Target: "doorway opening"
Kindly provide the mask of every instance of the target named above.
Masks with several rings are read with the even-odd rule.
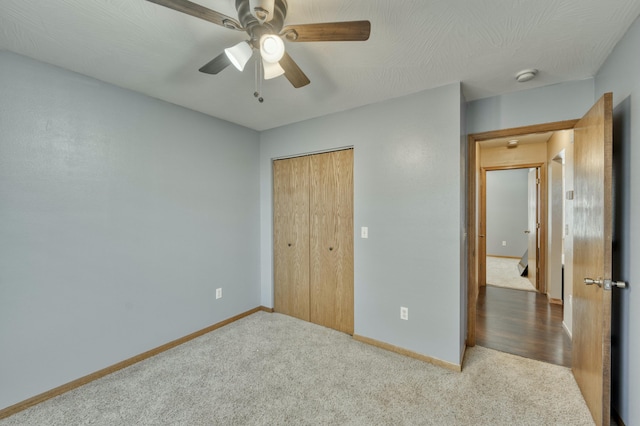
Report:
[[[534,164],[481,167],[480,180],[479,240],[480,266],[479,286],[491,285],[501,287],[538,291],[545,293],[545,262],[540,260],[545,258],[546,249],[543,244],[546,227],[546,222],[542,216],[546,182],[543,163]]]
[[[565,296],[562,281],[562,258],[565,248],[562,242],[564,236],[564,147],[576,121],[568,121],[472,135],[469,136],[470,163],[469,168],[469,266],[470,270],[467,343],[471,346],[477,343],[494,349],[548,362],[568,366],[571,361],[571,336],[566,324],[563,306]],[[520,170],[527,175],[524,179],[527,183],[527,208],[526,226],[520,221],[520,236],[513,229],[508,237],[492,235],[492,226],[487,215],[487,202],[487,177],[495,172]],[[512,258],[522,257],[528,267],[528,277],[536,291],[523,291],[491,285],[491,278],[487,282],[487,257],[495,254]],[[502,218],[501,226],[493,229],[504,232],[508,226],[508,219]],[[562,146],[562,154],[548,157]],[[560,187],[555,181],[560,177]]]
[[[572,336],[572,372],[597,425],[610,425],[611,401],[611,304],[613,283],[619,284],[612,278],[613,204],[613,93],[604,93],[581,119],[470,135],[468,139],[468,191],[467,196],[468,242],[467,246],[469,279],[467,305],[467,346],[476,345],[476,319],[478,295],[478,199],[478,177],[481,158],[478,151],[478,144],[485,140],[552,131],[566,135],[571,134],[570,140],[564,139],[567,174],[564,201],[570,222],[564,243],[572,242],[571,250],[565,249],[565,280],[564,293],[566,302],[563,325]],[[571,259],[567,259],[566,253],[571,253]],[[619,282],[621,287],[625,287],[625,282]],[[572,268],[568,274],[566,266]]]

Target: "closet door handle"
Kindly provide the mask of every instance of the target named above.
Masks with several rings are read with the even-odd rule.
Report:
[[[333,251],[333,247],[329,247],[329,251]]]
[[[288,246],[290,247],[293,245],[290,243],[288,243]]]

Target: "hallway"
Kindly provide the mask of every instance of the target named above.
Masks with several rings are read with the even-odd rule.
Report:
[[[571,367],[571,339],[562,326],[563,308],[558,305],[549,304],[546,297],[538,293],[490,286],[480,287],[478,298],[476,326],[476,343],[481,346],[525,357],[568,367]]]

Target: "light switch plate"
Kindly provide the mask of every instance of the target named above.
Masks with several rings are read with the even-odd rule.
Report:
[[[362,228],[361,226],[361,238],[365,239],[368,238],[368,227],[363,226]]]
[[[403,320],[408,320],[408,308],[406,307],[401,307],[400,310],[400,318]]]

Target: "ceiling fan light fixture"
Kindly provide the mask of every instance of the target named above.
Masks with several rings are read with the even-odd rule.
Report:
[[[286,72],[278,62],[272,63],[267,62],[263,60],[264,79],[267,80],[275,78],[282,75]]]
[[[266,34],[261,37],[260,42],[260,51],[262,58],[265,62],[272,63],[278,63],[284,55],[285,51],[284,43],[282,39],[277,35],[270,34]]]
[[[227,48],[224,50],[226,55],[230,61],[239,71],[243,71],[246,64],[253,55],[253,51],[251,47],[248,42],[243,41],[230,48]]]
[[[148,0],[147,1],[190,16],[227,28],[244,32],[249,36],[249,40],[226,49],[198,70],[207,74],[217,74],[232,64],[239,70],[243,71],[247,63],[254,55],[254,50],[259,50],[260,58],[256,58],[256,87],[263,79],[263,63],[277,64],[277,67],[269,67],[268,77],[280,75],[282,68],[287,79],[294,88],[300,88],[310,84],[310,80],[290,55],[285,52],[284,38],[291,42],[325,42],[348,41],[368,41],[371,31],[371,22],[367,20],[314,23],[293,25],[286,25],[288,6],[288,0],[235,0],[237,19],[201,5],[197,0]],[[262,100],[257,89],[258,101]]]

